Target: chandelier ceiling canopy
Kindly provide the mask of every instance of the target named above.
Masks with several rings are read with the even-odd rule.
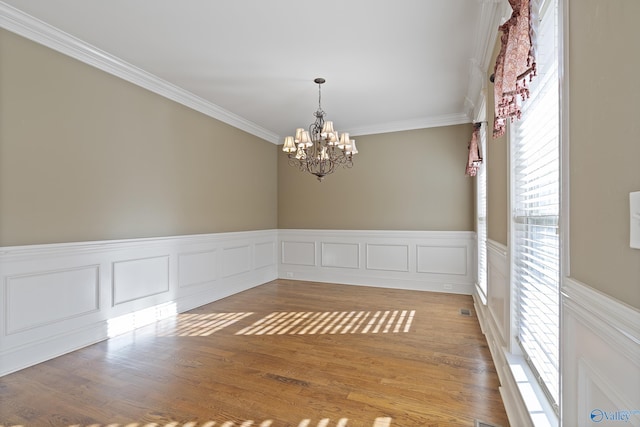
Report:
[[[325,121],[326,114],[321,108],[321,85],[326,82],[324,78],[317,78],[313,81],[318,85],[318,108],[314,115],[317,119],[309,126],[308,131],[303,128],[296,129],[295,136],[287,136],[284,141],[283,150],[288,156],[290,165],[298,167],[302,171],[308,172],[316,176],[321,182],[325,176],[331,174],[340,166],[349,168],[353,167],[353,157],[358,151],[354,140],[349,138],[349,133],[339,133],[333,129],[333,121]]]

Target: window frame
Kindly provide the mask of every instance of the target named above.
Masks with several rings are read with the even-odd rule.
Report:
[[[532,7],[536,7],[542,11],[541,16],[545,13],[550,4],[555,4],[557,8],[555,16],[556,22],[556,47],[558,102],[558,153],[559,171],[557,184],[559,189],[558,201],[559,205],[558,218],[558,244],[559,248],[558,265],[558,382],[558,402],[551,402],[545,389],[536,382],[535,386],[538,399],[547,409],[547,419],[551,409],[558,420],[561,414],[562,392],[562,368],[561,364],[562,338],[559,333],[562,329],[561,296],[562,277],[566,277],[568,256],[564,252],[568,245],[568,237],[567,232],[568,220],[566,204],[568,194],[565,190],[567,186],[566,179],[568,169],[566,141],[566,119],[567,115],[566,100],[563,96],[564,91],[563,80],[563,72],[566,66],[566,59],[563,59],[563,46],[566,42],[563,30],[564,26],[563,21],[565,4],[564,0],[532,0]],[[515,126],[511,123],[507,123],[508,144],[509,178],[508,184],[509,218],[508,236],[509,250],[508,259],[510,272],[511,292],[510,327],[511,333],[507,345],[509,353],[514,357],[513,363],[527,371],[527,376],[533,381],[539,380],[537,373],[526,361],[527,356],[523,351],[518,341],[518,308],[515,266],[516,215],[515,168],[515,153],[514,147],[517,140]]]

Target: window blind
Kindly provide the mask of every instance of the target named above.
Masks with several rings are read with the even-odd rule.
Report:
[[[487,296],[487,249],[486,245],[487,237],[487,178],[486,165],[487,159],[486,154],[487,128],[484,124],[480,130],[479,135],[481,155],[483,159],[483,163],[480,167],[476,176],[477,188],[477,232],[478,254],[478,285],[482,293],[485,300]]]
[[[530,83],[530,97],[522,106],[523,118],[512,125],[513,197],[513,270],[514,274],[517,339],[531,368],[553,406],[557,409],[559,394],[559,243],[560,186],[559,181],[559,98],[557,56],[557,0],[545,1],[545,8],[539,13],[540,21],[537,37],[538,76]]]

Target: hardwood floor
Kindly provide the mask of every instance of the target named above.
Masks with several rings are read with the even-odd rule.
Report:
[[[506,427],[508,422],[498,388],[499,382],[469,296],[365,287],[277,280],[197,309],[0,378],[0,426],[185,427],[304,427],[473,426],[476,419]],[[461,316],[460,309],[470,309],[471,316]]]

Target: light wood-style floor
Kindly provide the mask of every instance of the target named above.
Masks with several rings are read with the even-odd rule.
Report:
[[[0,426],[185,427],[400,427],[473,426],[475,418],[505,427],[509,425],[498,389],[499,382],[469,296],[366,287],[277,280],[197,309],[0,378]],[[460,309],[470,309],[471,316],[460,315]]]

